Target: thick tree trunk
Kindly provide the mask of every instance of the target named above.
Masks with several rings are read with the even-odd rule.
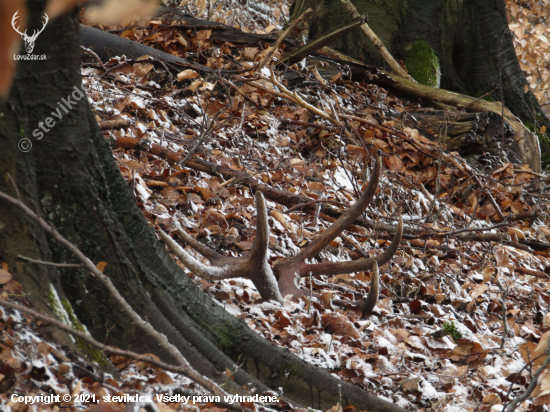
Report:
[[[48,55],[47,61],[20,61],[8,102],[0,102],[0,190],[17,197],[9,176],[16,182],[22,200],[37,210],[65,236],[95,262],[108,262],[105,272],[135,310],[173,343],[197,370],[217,381],[226,383],[225,368],[234,369],[235,361],[244,354],[246,361],[234,376],[233,391],[241,384],[261,390],[283,388],[285,396],[299,403],[321,409],[328,409],[340,401],[354,405],[360,410],[399,411],[403,410],[366,392],[357,386],[340,380],[263,339],[205,295],[172,260],[141,213],[127,184],[122,177],[85,97],[74,89],[81,86],[77,12],[51,21],[36,42],[35,53]],[[73,256],[45,235],[14,207],[0,202],[0,260],[7,262],[14,275],[31,294],[30,299],[44,308],[49,305],[47,283],[54,284],[61,296],[67,296],[79,318],[99,341],[136,351],[153,353],[166,361],[171,361],[170,356],[152,342],[125,316],[118,305],[92,276],[77,269],[51,270],[17,260],[18,252],[39,259],[60,262],[74,262]],[[37,26],[44,6],[44,0],[30,0],[30,28]],[[18,150],[19,141],[23,147],[33,146],[29,152]],[[42,130],[43,138],[37,139],[35,130]],[[62,119],[55,118],[52,113],[61,113]],[[60,109],[59,102],[67,108],[67,113]]]
[[[490,96],[495,100],[501,100],[501,90],[506,106],[532,130],[544,125],[550,131],[550,123],[543,113],[534,95],[529,91],[525,93],[527,81],[519,66],[513,45],[513,38],[508,28],[504,0],[450,0],[436,1],[414,0],[354,0],[354,4],[360,14],[369,14],[369,25],[384,43],[394,57],[405,62],[411,53],[412,46],[420,40],[425,41],[439,58],[441,73],[440,87],[476,97],[492,92]],[[296,0],[293,11],[293,19],[309,7],[315,9],[309,20],[309,38],[315,38],[349,20],[349,14],[340,0]],[[368,64],[384,66],[383,61],[372,44],[359,29],[331,43],[331,47],[358,59],[363,59]],[[548,137],[543,137],[542,154],[550,154],[546,143]]]

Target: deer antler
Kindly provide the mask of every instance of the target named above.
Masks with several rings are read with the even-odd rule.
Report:
[[[376,164],[368,185],[365,191],[353,206],[346,211],[343,215],[311,242],[295,256],[279,260],[274,267],[274,272],[278,278],[279,286],[282,295],[290,294],[297,295],[303,294],[295,285],[295,276],[304,277],[310,272],[316,275],[328,275],[358,272],[372,269],[375,262],[380,266],[388,262],[396,251],[401,240],[402,234],[402,219],[400,219],[396,233],[389,248],[385,252],[374,258],[343,262],[331,262],[316,264],[308,264],[304,262],[314,257],[345,229],[357,219],[364,211],[374,196],[379,180],[381,172],[381,162],[380,151],[376,152]]]
[[[267,219],[267,210],[263,194],[259,191],[255,193],[257,209],[257,231],[250,254],[245,258],[226,257],[212,250],[192,237],[181,229],[177,230],[178,234],[193,248],[210,260],[212,266],[204,265],[189,254],[169,236],[160,229],[158,233],[182,263],[195,275],[207,280],[218,280],[239,277],[250,278],[264,299],[270,299],[282,302],[282,297],[279,291],[276,280],[268,263],[269,250],[268,246],[269,238],[269,227]]]
[[[311,272],[314,275],[328,275],[369,270],[375,268],[368,297],[361,307],[364,313],[369,312],[376,305],[378,298],[378,267],[388,262],[397,250],[402,237],[403,227],[402,218],[400,218],[395,236],[386,251],[375,257],[353,261],[310,264],[304,262],[314,257],[345,229],[357,219],[369,204],[375,193],[381,172],[381,158],[379,150],[376,155],[376,165],[366,190],[356,203],[306,247],[295,256],[279,260],[271,270],[268,261],[269,226],[267,220],[267,210],[262,192],[256,192],[257,216],[257,231],[251,252],[248,257],[238,258],[224,256],[209,248],[181,229],[176,230],[179,236],[211,262],[212,266],[204,265],[189,254],[169,236],[161,230],[158,231],[159,235],[188,269],[197,276],[209,280],[218,280],[239,277],[250,278],[264,299],[271,299],[282,302],[282,296],[287,294],[302,295],[295,283],[296,276],[304,276]],[[274,272],[278,279],[277,283]]]
[[[376,305],[378,301],[379,289],[379,270],[377,262],[374,262],[373,267],[373,273],[371,278],[370,287],[368,294],[366,299],[361,301],[354,301],[350,302],[344,300],[336,299],[332,301],[333,304],[341,306],[346,306],[350,305],[360,309],[363,317],[364,317],[372,311]]]

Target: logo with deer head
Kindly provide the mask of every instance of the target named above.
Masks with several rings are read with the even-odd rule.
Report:
[[[27,29],[23,33],[19,30],[19,26],[17,24],[18,15],[19,11],[16,11],[12,19],[12,26],[17,33],[20,34],[25,44],[25,49],[26,47],[27,54],[31,54],[34,48],[36,40],[41,32],[44,30],[49,20],[49,19],[46,13],[44,13],[44,19],[42,28],[39,30],[34,30],[32,36],[27,35]]]

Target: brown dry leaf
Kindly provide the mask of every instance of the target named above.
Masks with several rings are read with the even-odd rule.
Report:
[[[510,260],[504,249],[500,248],[494,254],[496,261],[498,267],[506,267],[510,265]]]
[[[198,187],[193,188],[200,193],[203,199],[207,201],[208,200],[212,197],[212,192],[206,188]]]
[[[450,358],[456,361],[464,361],[468,363],[473,366],[478,366],[488,354],[488,353],[479,342],[475,342],[467,339],[459,339],[457,346],[451,351],[452,357]]]
[[[98,269],[102,274],[104,270],[107,265],[107,262],[99,262],[96,266],[97,270]]]
[[[2,269],[0,269],[0,285],[3,285],[10,281],[12,278],[12,274],[6,270]]]
[[[502,402],[498,394],[494,393],[489,393],[488,395],[484,396],[483,400],[482,398],[482,403],[485,404],[494,404]]]
[[[390,333],[392,333],[396,338],[398,342],[402,342],[406,340],[409,336],[410,334],[407,330],[403,329],[390,329]]]
[[[359,331],[355,327],[352,322],[350,322],[346,316],[338,313],[326,313],[321,318],[323,325],[327,326],[331,332],[337,335],[345,336],[349,336],[355,339],[359,339],[360,335]]]
[[[198,30],[197,37],[196,35],[197,40],[206,40],[210,39],[212,32],[212,30],[200,30],[199,32]]]
[[[489,286],[485,284],[478,284],[472,288],[472,290],[470,293],[470,294],[473,300],[480,296],[486,291],[488,290]]]
[[[276,210],[272,210],[270,213],[270,215],[274,217],[278,222],[282,224],[285,229],[291,231],[292,233],[292,229],[291,227],[288,223],[286,219],[286,216],[280,212]]]
[[[508,227],[507,233],[510,235],[516,236],[518,239],[525,239],[525,235],[524,232],[518,229],[512,227]]]
[[[392,155],[392,156],[388,158],[384,158],[384,162],[387,168],[392,171],[395,172],[400,173],[404,172],[405,168],[404,164],[403,163],[400,158],[394,155]]]
[[[90,7],[85,14],[85,18],[87,22],[92,23],[115,24],[130,16],[137,15],[143,18],[152,15],[160,2],[156,0],[108,0],[98,7]]]
[[[199,75],[197,71],[189,69],[185,70],[184,70],[177,74],[177,80],[180,81],[188,79],[192,79],[198,77]]]
[[[255,56],[259,53],[259,48],[257,47],[246,47],[243,52],[243,57],[248,60],[254,60]]]
[[[490,281],[494,275],[495,271],[493,268],[491,268],[487,267],[483,269],[483,282],[486,283]]]
[[[196,90],[203,82],[202,80],[198,79],[199,80],[195,80],[189,87],[189,90],[193,92],[197,91]]]
[[[11,23],[12,19],[17,11],[19,17],[16,24],[20,32],[24,34],[26,27],[27,11],[24,0],[0,0],[0,38],[2,39],[0,42],[0,98],[7,98],[11,85],[16,65],[13,55],[17,53],[21,40],[20,34],[15,31]]]
[[[279,311],[275,314],[275,319],[276,317],[277,321],[273,326],[275,328],[279,329],[283,329],[291,325],[292,323],[290,319],[285,312],[281,311]]]
[[[406,379],[399,382],[400,385],[405,392],[418,392],[419,390],[420,385],[419,385],[423,378],[417,377],[414,378]]]
[[[324,290],[321,295],[321,302],[324,309],[331,309],[332,311],[332,292],[330,291]]]
[[[165,372],[161,372],[155,377],[155,381],[162,384],[166,385],[170,385],[175,383],[174,382],[170,376]]]

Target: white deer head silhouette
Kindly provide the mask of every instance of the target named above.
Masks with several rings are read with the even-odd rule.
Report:
[[[15,11],[17,12],[13,15],[12,22],[12,26],[16,32],[20,34],[25,44],[25,47],[28,54],[32,54],[35,44],[35,42],[38,36],[45,28],[49,20],[49,18],[45,12],[44,15],[45,20],[41,29],[39,30],[34,30],[33,35],[28,37],[26,29],[23,33],[20,31],[18,25],[16,28],[16,21],[19,16],[18,15],[19,11]]]

